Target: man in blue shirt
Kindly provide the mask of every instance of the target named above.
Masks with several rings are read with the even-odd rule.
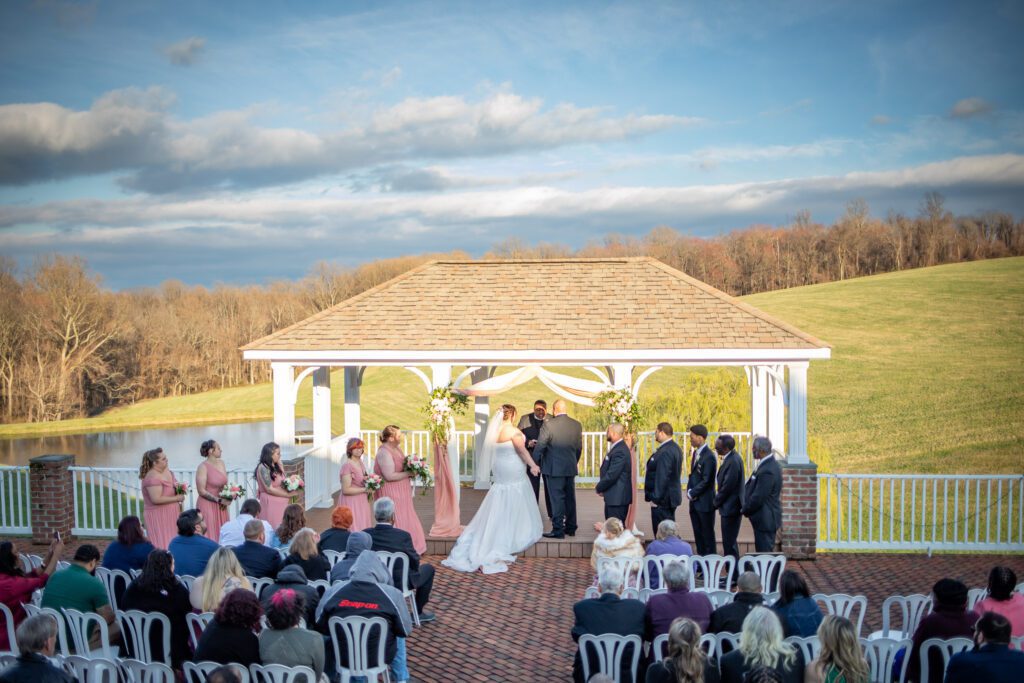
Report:
[[[202,575],[211,556],[219,548],[219,544],[207,538],[203,535],[207,530],[206,523],[200,511],[196,509],[190,509],[181,513],[177,520],[178,535],[170,543],[168,549],[174,558],[175,574],[182,576],[198,576]]]
[[[1009,649],[1011,634],[1011,624],[1005,616],[992,612],[986,612],[976,623],[974,635],[975,648],[971,651],[961,652],[951,658],[946,671],[945,683],[975,683],[982,681],[989,683],[1008,683],[1021,680],[1020,676],[1024,670],[1024,652]]]

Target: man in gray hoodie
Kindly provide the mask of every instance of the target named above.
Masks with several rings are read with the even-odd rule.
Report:
[[[330,582],[333,584],[337,582],[349,580],[351,571],[360,555],[372,549],[372,538],[368,533],[361,531],[355,531],[350,533],[346,546],[345,558],[335,564],[330,573]],[[393,586],[393,580],[389,577],[387,583]]]

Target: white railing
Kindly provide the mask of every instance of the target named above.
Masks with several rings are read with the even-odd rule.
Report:
[[[0,470],[0,534],[14,535],[31,534],[31,525],[29,491],[29,466],[2,466]]]
[[[297,457],[304,457],[305,504],[307,509],[316,506],[328,506],[333,504],[333,493],[340,489],[340,466],[345,457],[345,451],[347,439],[342,436],[333,439],[326,447],[312,447],[300,452]]]
[[[1024,475],[909,475],[819,474],[819,549],[1024,550]]]
[[[143,518],[143,504],[141,486],[137,468],[120,468],[71,466],[73,484],[75,522],[71,532],[76,535],[104,537],[116,536],[117,525],[124,516],[133,515]],[[249,497],[256,497],[253,469],[233,469],[228,472],[229,481],[245,487]],[[172,470],[176,479],[189,484],[190,490],[184,504],[185,508],[195,507],[196,496],[193,470],[184,471]],[[233,516],[238,514],[243,498],[233,502],[230,509]]]

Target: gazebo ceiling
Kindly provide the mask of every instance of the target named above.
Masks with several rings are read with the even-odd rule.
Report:
[[[802,358],[829,358],[829,345],[651,257],[533,260],[433,261],[242,348],[248,360],[314,356],[337,360],[363,355],[383,358],[429,353],[471,358],[491,351],[508,358],[551,360],[589,357],[592,352],[607,352],[606,357],[656,358],[675,356]]]

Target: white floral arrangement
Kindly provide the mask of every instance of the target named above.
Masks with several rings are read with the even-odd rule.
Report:
[[[431,391],[427,405],[423,409],[427,419],[425,425],[436,443],[446,443],[449,437],[449,429],[455,416],[463,414],[467,409],[469,402],[468,396],[455,391],[451,384],[442,387],[438,387]]]
[[[595,397],[595,406],[607,415],[612,422],[616,422],[623,425],[627,433],[635,434],[640,427],[643,420],[642,413],[634,395],[629,388],[607,390],[600,393]]]

